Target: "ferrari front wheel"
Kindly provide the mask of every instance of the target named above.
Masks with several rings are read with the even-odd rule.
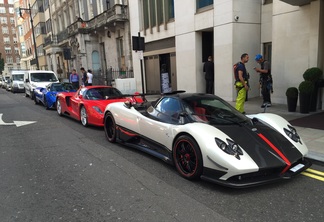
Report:
[[[60,102],[59,98],[58,100],[57,98],[56,107],[58,115],[62,116],[62,108]]]
[[[107,113],[105,116],[104,121],[104,129],[107,140],[112,143],[116,142],[116,126],[114,118],[112,114],[111,113]]]
[[[187,179],[192,180],[200,178],[201,175],[203,170],[203,164],[202,155],[199,147],[195,140],[191,137],[186,135],[182,135],[184,136],[181,136],[175,141],[173,149],[173,159],[177,170],[181,176]]]
[[[83,126],[88,126],[88,117],[87,112],[84,106],[82,106],[80,110],[80,119]]]

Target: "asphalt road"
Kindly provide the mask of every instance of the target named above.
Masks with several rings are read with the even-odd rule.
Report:
[[[60,221],[173,221],[280,221],[324,221],[323,192],[324,182],[320,180],[301,175],[291,180],[248,189],[232,189],[223,187],[203,181],[192,182],[181,178],[173,167],[155,158],[124,146],[108,143],[106,139],[102,128],[92,127],[84,127],[78,122],[67,117],[60,117],[55,110],[48,110],[20,94],[13,94],[0,88],[0,116],[2,113],[2,122],[0,119],[0,221],[35,221],[39,222]],[[315,163],[311,168],[322,172],[324,167]]]

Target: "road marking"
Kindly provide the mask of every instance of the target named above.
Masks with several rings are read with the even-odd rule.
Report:
[[[36,121],[13,121],[13,123],[5,123],[2,119],[3,114],[1,112],[0,115],[0,126],[4,125],[5,126],[10,126],[15,125],[17,127],[23,126],[31,124],[36,123]]]
[[[310,177],[314,179],[316,179],[324,182],[324,172],[319,171],[311,169],[307,169],[307,170],[301,173],[302,175]]]

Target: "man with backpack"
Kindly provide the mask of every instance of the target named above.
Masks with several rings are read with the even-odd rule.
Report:
[[[261,93],[263,97],[263,103],[260,108],[269,107],[271,106],[271,102],[270,91],[271,93],[273,92],[272,83],[272,79],[270,63],[268,61],[264,60],[261,54],[257,54],[255,57],[255,61],[260,64],[260,68],[256,67],[253,69],[260,74],[260,78],[259,82],[260,82]]]
[[[243,53],[241,56],[241,61],[235,65],[234,69],[235,81],[235,86],[237,90],[236,106],[235,107],[238,111],[244,114],[245,114],[244,107],[244,105],[246,98],[247,91],[249,90],[248,79],[248,73],[246,69],[245,64],[246,63],[249,61],[249,56],[247,53]]]

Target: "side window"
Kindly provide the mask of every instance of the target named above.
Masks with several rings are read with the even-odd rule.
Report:
[[[178,100],[174,98],[165,98],[156,106],[156,110],[166,115],[170,116],[175,117],[181,112],[181,108],[180,104]]]

